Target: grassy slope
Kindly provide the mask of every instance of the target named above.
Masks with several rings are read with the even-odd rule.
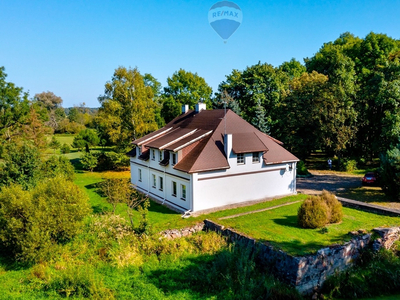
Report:
[[[267,211],[219,221],[219,218],[269,207],[281,204],[305,199],[306,195],[296,195],[249,206],[215,212],[194,218],[182,219],[180,215],[159,204],[152,202],[149,211],[149,221],[154,231],[158,232],[166,229],[181,228],[192,225],[205,219],[210,219],[221,224],[235,229],[262,241],[268,241],[292,254],[297,255],[314,252],[323,247],[336,243],[342,243],[350,239],[347,232],[362,229],[370,230],[375,227],[400,225],[400,218],[395,218],[380,216],[351,209],[344,208],[344,218],[342,224],[328,225],[328,233],[323,234],[317,229],[302,229],[297,226],[297,211],[300,203],[282,207]],[[111,206],[96,191],[95,183],[100,182],[101,178],[113,176],[129,178],[129,172],[111,172],[97,173],[84,172],[77,173],[75,182],[87,191],[94,211],[96,213],[111,211]],[[117,207],[116,213],[126,217],[126,212],[123,204]],[[136,220],[140,217],[136,213]]]

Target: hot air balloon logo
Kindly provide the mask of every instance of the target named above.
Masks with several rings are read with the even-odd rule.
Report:
[[[211,7],[208,14],[208,19],[210,24],[213,28],[221,37],[226,44],[227,39],[235,32],[240,25],[242,21],[243,16],[240,7],[236,4],[232,2],[228,1],[222,1],[218,2]]]

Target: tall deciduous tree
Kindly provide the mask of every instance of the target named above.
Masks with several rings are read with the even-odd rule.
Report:
[[[156,105],[153,100],[153,91],[151,87],[145,85],[143,77],[136,68],[132,69],[127,69],[123,67],[119,67],[115,71],[111,81],[105,83],[105,91],[104,95],[99,97],[101,107],[98,114],[97,121],[102,138],[107,138],[113,143],[123,148],[128,146],[132,140],[140,137],[158,128],[155,118],[155,113]]]
[[[34,99],[36,101],[40,103],[49,111],[54,110],[61,107],[63,101],[61,97],[55,95],[53,92],[47,91],[48,92],[44,92],[37,94],[35,94]]]
[[[173,118],[179,115],[181,106],[188,104],[190,109],[194,109],[195,105],[196,104],[201,101],[206,103],[207,107],[211,107],[212,103],[211,102],[212,88],[206,83],[205,79],[196,73],[188,72],[182,69],[180,69],[167,79],[168,84],[164,89],[164,93],[163,95],[167,102],[169,107],[174,107],[174,114],[169,113],[166,109],[162,109],[162,114],[166,122],[168,122]],[[179,107],[179,111],[175,108]]]
[[[234,99],[238,102],[242,117],[246,120],[251,123],[260,115],[260,111],[264,114],[265,128],[272,128],[278,123],[277,108],[282,99],[282,96],[287,87],[289,76],[283,71],[276,68],[271,65],[259,63],[247,68],[243,71],[233,70],[231,74],[226,76],[226,80],[219,85],[219,92],[215,94],[217,98],[221,98],[223,92],[225,91]]]
[[[11,140],[14,134],[16,129],[24,123],[27,116],[29,112],[29,107],[28,94],[23,92],[23,89],[15,86],[14,83],[6,82],[6,75],[4,67],[0,67],[0,136],[2,140]]]
[[[328,77],[313,71],[311,74],[305,73],[298,78],[293,79],[290,85],[290,90],[281,107],[282,122],[280,123],[281,129],[281,134],[280,138],[290,147],[292,151],[303,157],[308,155],[311,150],[319,148],[326,148],[335,152],[340,155],[352,139],[354,132],[352,129],[352,125],[348,123],[348,119],[352,117],[352,111],[347,108],[345,103],[339,98],[335,96],[336,92],[336,87],[328,82]]]
[[[398,143],[400,135],[400,65],[399,61],[400,41],[391,38],[383,34],[379,34],[369,33],[359,46],[357,55],[354,59],[356,62],[357,78],[360,85],[358,95],[357,108],[360,114],[358,141],[360,145],[359,149],[373,156],[394,146]]]

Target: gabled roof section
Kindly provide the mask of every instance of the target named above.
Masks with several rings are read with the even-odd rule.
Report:
[[[192,134],[171,144],[166,147],[165,146],[165,150],[169,150],[175,152],[180,150],[185,147],[186,147],[203,138],[212,133],[212,130],[209,131],[200,129],[201,130],[197,130]]]
[[[189,173],[201,172],[222,169],[230,168],[224,150],[224,133],[232,134],[232,148],[235,153],[240,153],[263,152],[263,159],[265,164],[269,164],[295,161],[299,161],[296,157],[281,146],[281,142],[261,132],[230,110],[225,111],[221,109],[217,110],[203,110],[199,112],[190,111],[177,117],[160,130],[145,136],[132,143],[147,148],[157,148],[175,152],[181,150],[186,151],[185,155],[173,168]],[[143,152],[139,158],[146,160],[149,158],[149,150]]]
[[[160,149],[161,150],[166,148],[167,146],[177,142],[182,139],[193,134],[196,130],[197,129],[183,128],[179,127],[171,130],[167,133],[156,139],[154,139],[146,145],[147,147]]]
[[[260,152],[264,152],[268,151],[268,149],[265,145],[259,138],[254,131],[251,133],[236,133],[232,134],[232,149],[235,154],[243,153]]]
[[[132,143],[139,146],[145,143],[151,142],[150,141],[160,137],[172,130],[174,128],[168,127],[164,127],[143,137],[135,140]]]

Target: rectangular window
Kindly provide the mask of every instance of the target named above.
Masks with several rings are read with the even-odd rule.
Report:
[[[141,182],[142,180],[142,170],[140,169],[138,169],[138,181]]]
[[[252,157],[252,162],[255,163],[259,163],[260,161],[259,157],[259,153],[257,152],[253,152]]]
[[[159,162],[163,161],[162,160],[162,150],[159,150]]]
[[[175,165],[176,163],[176,153],[172,153],[172,165]]]
[[[155,150],[154,149],[150,150],[152,151],[152,160],[155,160]]]
[[[156,175],[154,174],[152,174],[153,184],[153,188],[156,188]]]
[[[138,154],[140,157],[141,153],[141,147],[137,147],[138,149]]]
[[[163,189],[163,177],[159,177],[159,190],[162,191]]]
[[[172,196],[176,197],[177,193],[177,183],[173,181],[172,182]]]
[[[245,162],[244,158],[244,154],[237,154],[237,164],[244,164]]]
[[[181,185],[181,198],[182,200],[186,200],[186,187],[185,185]]]

